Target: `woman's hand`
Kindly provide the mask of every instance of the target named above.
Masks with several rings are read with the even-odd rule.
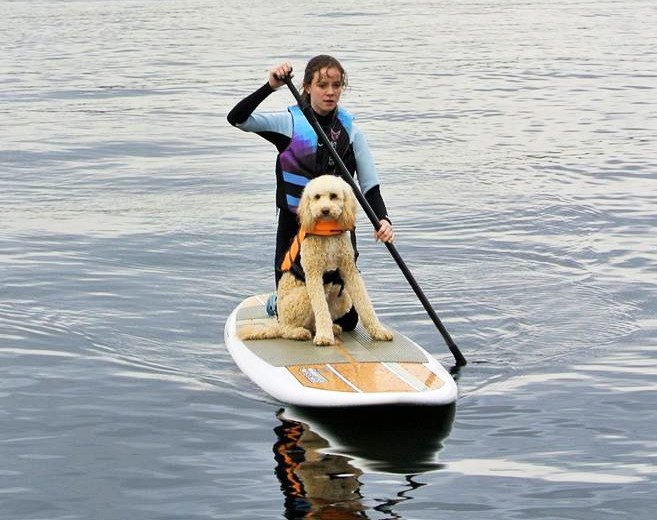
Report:
[[[385,219],[381,219],[380,222],[381,225],[378,231],[376,231],[374,236],[377,241],[393,243],[394,239],[394,233],[393,228],[390,222]]]
[[[285,62],[270,70],[268,82],[272,89],[277,89],[285,84],[284,78],[288,76],[293,77],[291,74],[293,68],[290,62]]]

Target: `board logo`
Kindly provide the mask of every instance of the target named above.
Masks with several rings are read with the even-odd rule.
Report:
[[[314,368],[302,368],[300,371],[303,376],[311,383],[316,384],[323,384],[329,381],[316,369]]]

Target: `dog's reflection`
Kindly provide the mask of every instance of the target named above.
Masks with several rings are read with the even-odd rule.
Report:
[[[286,419],[279,415],[282,424],[275,429],[278,439],[274,446],[274,455],[276,462],[276,473],[281,483],[281,488],[285,496],[285,518],[305,518],[358,519],[367,518],[364,513],[365,508],[361,502],[359,477],[363,472],[351,465],[347,457],[321,452],[330,445],[325,439],[310,429],[308,425],[300,422]]]
[[[358,420],[343,411],[280,410],[277,416],[281,423],[275,430],[278,438],[273,448],[277,474],[285,499],[285,517],[289,519],[309,518],[347,520],[368,518],[367,507],[363,502],[360,477],[367,471],[399,473],[405,474],[407,485],[392,499],[374,508],[386,512],[392,518],[402,518],[391,511],[396,503],[411,498],[405,493],[422,485],[415,482],[412,475],[439,469],[443,466],[435,462],[436,453],[442,446],[441,442],[449,432],[454,415],[454,406],[442,409],[438,416],[442,419],[438,428],[435,421],[427,427],[427,412],[422,412],[423,424],[412,433],[407,429],[416,427],[406,418],[383,429],[367,420],[368,411],[359,411]],[[406,445],[407,439],[413,439],[411,446]],[[340,437],[336,432],[348,433]],[[405,431],[400,430],[402,423]]]

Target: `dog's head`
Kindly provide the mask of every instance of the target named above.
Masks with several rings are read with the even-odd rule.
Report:
[[[298,214],[301,228],[308,232],[312,230],[316,222],[322,220],[335,220],[342,229],[353,229],[355,225],[357,202],[351,186],[339,177],[332,175],[322,175],[310,181],[304,188],[298,210]]]

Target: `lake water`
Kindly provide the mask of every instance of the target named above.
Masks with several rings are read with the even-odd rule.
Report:
[[[657,8],[653,1],[374,1],[350,2],[5,0],[0,33],[0,517],[7,520],[363,518],[376,519],[652,519],[657,505],[657,66]],[[460,397],[454,407],[407,416],[394,411],[359,417],[294,410],[262,393],[236,368],[223,344],[223,321],[247,294],[270,291],[275,228],[273,146],[227,125],[225,115],[237,101],[265,82],[268,68],[287,58],[300,70],[311,56],[325,51],[339,57],[351,78],[342,105],[356,113],[374,154],[401,254],[469,362],[458,376]],[[373,242],[365,219],[359,225],[362,273],[382,319],[417,340],[448,366],[453,358],[384,247]],[[262,110],[282,110],[293,98],[284,88],[265,101]]]

